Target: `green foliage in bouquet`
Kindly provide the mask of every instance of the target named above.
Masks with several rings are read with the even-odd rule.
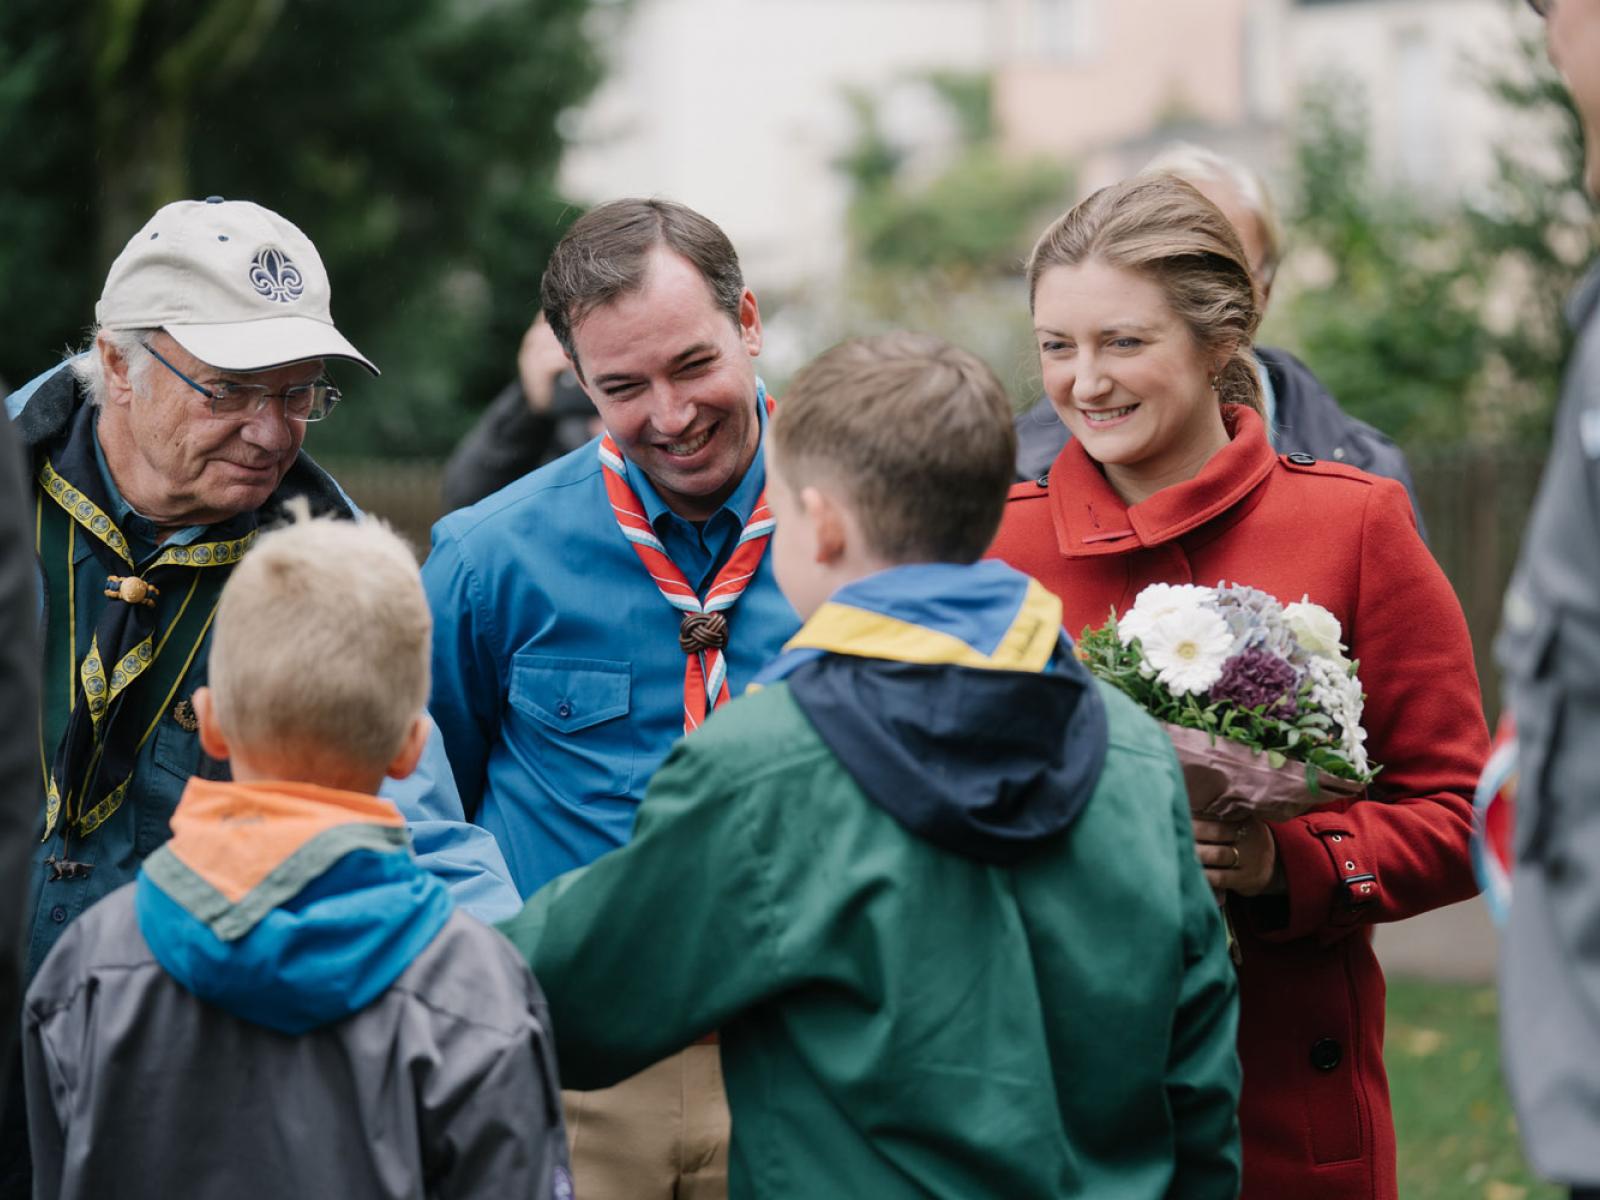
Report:
[[[1274,769],[1293,761],[1305,764],[1308,790],[1318,792],[1318,771],[1365,786],[1381,770],[1367,761],[1360,721],[1363,698],[1356,663],[1342,657],[1337,621],[1321,607],[1307,603],[1285,607],[1264,593],[1243,587],[1173,588],[1158,585],[1145,591],[1119,625],[1114,612],[1104,625],[1083,631],[1076,652],[1092,674],[1119,689],[1161,723],[1203,731],[1262,753]]]

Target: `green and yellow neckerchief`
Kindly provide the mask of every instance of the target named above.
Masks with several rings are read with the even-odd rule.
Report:
[[[47,698],[41,723],[40,752],[46,792],[45,840],[60,826],[66,837],[89,835],[115,813],[125,798],[137,756],[169,707],[207,637],[227,572],[209,569],[232,566],[257,538],[253,512],[211,528],[222,539],[162,549],[142,564],[135,563],[131,546],[111,516],[100,470],[93,453],[93,410],[86,404],[74,417],[66,445],[40,464],[36,497],[36,548],[47,580]],[[79,593],[78,538],[88,545],[106,581],[90,596]],[[80,660],[77,625],[82,609],[103,605]]]

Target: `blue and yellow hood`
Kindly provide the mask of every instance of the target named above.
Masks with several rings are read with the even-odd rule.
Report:
[[[193,994],[250,1022],[292,1034],[334,1023],[366,1006],[386,990],[443,927],[453,906],[444,883],[418,867],[410,852],[403,820],[392,804],[373,796],[296,783],[241,784],[191,780],[172,819],[173,838],[144,861],[136,882],[135,905],[141,932],[163,968]]]
[[[1061,629],[1061,602],[1038,583],[1000,562],[988,561],[970,565],[918,564],[892,568],[844,586],[812,616],[755,684],[784,681],[806,716],[868,797],[912,832],[957,854],[1002,866],[1016,863],[1069,826],[1092,794],[1105,758],[1107,723],[1100,697]]]

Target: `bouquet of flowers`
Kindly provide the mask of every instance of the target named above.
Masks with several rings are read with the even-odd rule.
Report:
[[[1306,599],[1286,605],[1259,589],[1236,584],[1211,587],[1158,584],[1143,589],[1128,613],[1082,635],[1077,652],[1091,672],[1120,689],[1167,727],[1177,749],[1195,812],[1227,821],[1252,817],[1268,821],[1284,820],[1339,795],[1358,795],[1381,769],[1367,759],[1361,722],[1364,696],[1355,663],[1345,657],[1341,626],[1332,613]]]

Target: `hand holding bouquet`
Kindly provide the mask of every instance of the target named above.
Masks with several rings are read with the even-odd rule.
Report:
[[[1077,651],[1092,673],[1120,689],[1168,727],[1184,770],[1194,812],[1226,821],[1287,819],[1339,795],[1358,795],[1381,769],[1367,760],[1361,723],[1364,696],[1355,663],[1345,658],[1339,622],[1330,612],[1306,599],[1285,606],[1264,591],[1241,585],[1201,586],[1156,584],[1144,589],[1125,616],[1083,633]]]

